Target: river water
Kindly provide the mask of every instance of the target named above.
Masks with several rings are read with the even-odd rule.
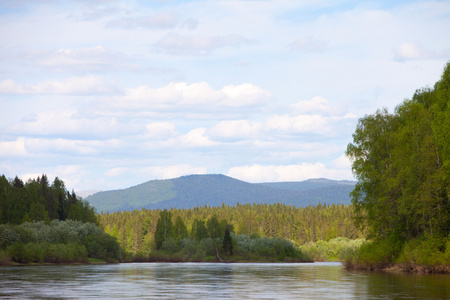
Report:
[[[289,264],[244,263],[240,264],[205,263],[137,263],[132,264],[28,266],[0,267],[0,299],[7,299],[180,299],[450,299],[450,275],[420,275],[346,271],[340,263]]]

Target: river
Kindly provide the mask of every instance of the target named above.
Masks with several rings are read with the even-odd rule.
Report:
[[[348,271],[339,263],[287,264],[244,263],[238,264],[204,263],[137,263],[131,264],[81,265],[60,265],[0,267],[0,299],[159,299],[373,299],[450,299],[450,275],[415,275],[407,274]]]

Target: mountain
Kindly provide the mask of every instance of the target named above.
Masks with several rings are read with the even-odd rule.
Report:
[[[234,206],[238,203],[242,204],[253,203],[265,203],[270,204],[281,203],[303,207],[320,203],[325,204],[350,204],[349,194],[353,189],[356,182],[350,181],[339,181],[324,179],[314,179],[298,182],[250,183],[232,178],[224,175],[189,175],[173,179],[149,181],[127,189],[99,192],[85,199],[100,212],[130,211],[136,209],[190,208],[207,205],[212,207],[224,204]]]

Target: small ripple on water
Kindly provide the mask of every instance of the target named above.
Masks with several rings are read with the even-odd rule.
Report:
[[[151,298],[172,299],[335,299],[377,299],[410,298],[445,299],[450,298],[449,277],[445,275],[437,276],[412,276],[401,274],[393,274],[358,272],[348,272],[338,263],[292,264],[249,264],[183,263],[179,264],[161,263],[136,264],[57,266],[41,266],[7,267],[0,268],[0,297],[7,299],[124,299],[147,299]]]

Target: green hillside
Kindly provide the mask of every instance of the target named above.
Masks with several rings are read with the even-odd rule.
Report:
[[[190,175],[173,179],[163,180],[152,180],[130,188],[119,190],[100,192],[85,198],[100,212],[130,211],[135,209],[190,208],[207,205],[213,207],[224,204],[232,206],[237,204],[258,203],[265,203],[270,204],[281,203],[303,207],[320,203],[333,204],[350,204],[349,194],[353,189],[356,182],[344,181],[338,181],[323,179],[316,179],[299,182],[267,183],[253,184],[222,175]]]

